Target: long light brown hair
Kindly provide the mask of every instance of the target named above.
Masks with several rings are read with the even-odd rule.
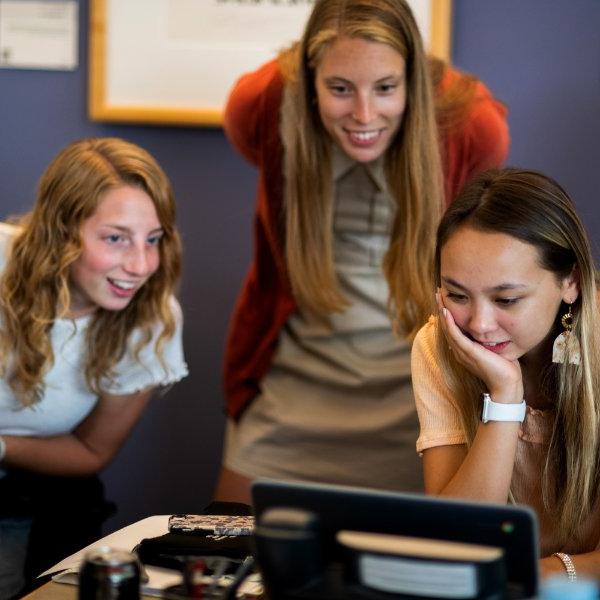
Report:
[[[383,266],[390,290],[390,299],[401,327],[408,337],[412,337],[431,311],[435,231],[442,206],[442,181],[438,137],[428,65],[417,26],[408,4],[403,0],[317,0],[300,43],[280,56],[280,64],[286,83],[282,113],[281,134],[285,150],[286,260],[293,292],[300,305],[320,316],[342,310],[348,305],[338,286],[333,259],[333,188],[329,137],[321,122],[316,105],[315,72],[323,53],[329,45],[341,36],[388,44],[405,59],[407,99],[402,124],[385,157],[385,170],[390,192],[396,204],[396,216],[392,226],[390,243]]]
[[[97,393],[101,392],[100,379],[111,376],[111,370],[123,355],[130,335],[135,328],[142,329],[139,344],[133,349],[136,354],[152,338],[152,326],[160,322],[163,328],[154,347],[160,360],[163,343],[173,335],[176,325],[170,304],[181,271],[181,245],[175,222],[175,203],[168,178],[151,155],[136,145],[117,138],[90,138],[71,143],[55,157],[40,180],[37,200],[33,210],[20,220],[21,229],[12,244],[0,282],[0,363],[3,376],[21,403],[26,407],[40,400],[44,392],[44,376],[54,363],[54,355],[49,335],[55,318],[67,315],[70,304],[69,277],[70,267],[81,253],[80,227],[93,214],[103,194],[114,187],[128,185],[143,189],[153,201],[164,234],[159,246],[160,266],[122,311],[113,311],[97,308],[87,329],[87,355],[85,359],[85,372],[88,385]]]
[[[600,330],[595,267],[591,247],[583,226],[568,195],[556,181],[538,172],[514,169],[486,171],[468,184],[444,215],[438,229],[436,252],[436,272],[439,285],[441,250],[450,237],[465,225],[483,231],[507,234],[536,248],[540,266],[554,274],[559,282],[576,270],[579,278],[580,295],[573,305],[573,334],[579,339],[581,347],[581,364],[553,364],[549,354],[546,371],[540,375],[540,388],[548,398],[555,401],[556,416],[546,459],[542,485],[544,505],[557,516],[559,531],[565,541],[574,533],[589,514],[598,497],[600,480]],[[468,446],[472,444],[479,421],[481,392],[485,391],[483,384],[456,361],[443,338],[438,332],[437,349],[445,379],[457,403]],[[567,307],[563,304],[557,314],[553,330],[550,335],[554,336],[561,332],[560,320]]]

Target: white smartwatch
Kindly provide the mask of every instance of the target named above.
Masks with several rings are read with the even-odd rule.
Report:
[[[517,404],[513,403],[509,404],[494,402],[491,398],[489,393],[483,393],[483,405],[481,419],[484,424],[490,421],[519,422],[523,422],[526,412],[526,405],[525,400]]]

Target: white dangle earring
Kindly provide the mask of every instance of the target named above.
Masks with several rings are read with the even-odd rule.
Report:
[[[580,345],[577,336],[572,332],[573,326],[573,315],[571,311],[571,304],[569,304],[568,312],[562,316],[561,323],[564,329],[556,338],[553,345],[552,362],[564,364],[567,358],[569,364],[580,364]]]

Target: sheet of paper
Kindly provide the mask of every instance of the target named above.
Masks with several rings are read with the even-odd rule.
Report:
[[[73,70],[78,66],[78,4],[76,0],[29,1],[13,0],[0,0],[0,67],[63,70]]]
[[[61,561],[40,575],[54,574],[51,579],[59,583],[78,584],[78,573],[84,557],[89,550],[103,546],[107,546],[131,551],[142,539],[160,536],[168,532],[168,522],[170,515],[158,515],[144,519],[117,531],[95,542]],[[162,591],[168,587],[181,583],[181,574],[175,571],[146,565],[145,570],[148,581],[142,585],[142,593],[149,596],[160,596]],[[259,595],[263,589],[259,574],[253,574],[246,579],[240,589],[239,593]]]
[[[107,546],[131,551],[142,539],[159,536],[168,532],[168,520],[170,515],[158,515],[144,519],[117,531],[95,542],[63,560],[44,572],[40,576],[55,573],[52,579],[60,583],[77,584],[79,569],[86,553],[91,549],[103,546]],[[176,571],[154,567],[145,567],[148,580],[142,587],[143,594],[152,595],[159,595],[161,590],[181,582],[181,575]]]
[[[144,538],[156,537],[168,533],[168,520],[170,515],[159,515],[148,517],[114,532],[68,557],[64,559],[40,575],[41,576],[68,569],[78,570],[85,554],[91,549],[103,546],[108,546],[125,550],[130,551]]]

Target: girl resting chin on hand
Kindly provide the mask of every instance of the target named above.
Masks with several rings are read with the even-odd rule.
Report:
[[[594,261],[589,241],[567,193],[553,180],[534,171],[508,169],[485,172],[467,186],[443,217],[437,233],[436,267],[439,289],[436,296],[439,312],[417,335],[412,353],[412,370],[420,427],[417,449],[422,453],[426,493],[503,503],[510,501],[530,505],[539,514],[543,575],[560,571],[573,578],[577,572],[600,577],[600,507],[599,503],[600,409],[600,367],[599,320]]]

